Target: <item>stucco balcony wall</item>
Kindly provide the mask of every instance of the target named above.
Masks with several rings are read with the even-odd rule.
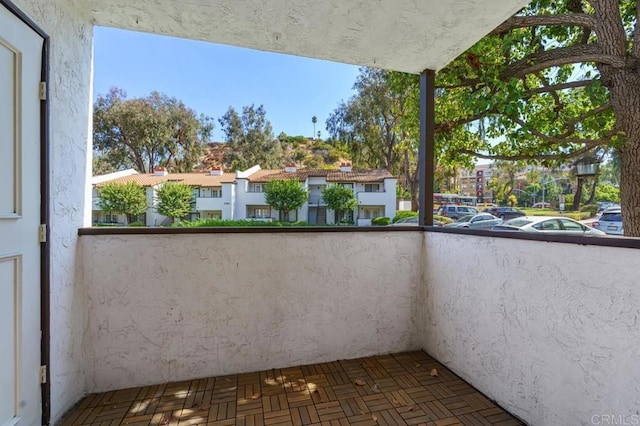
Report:
[[[297,233],[202,234],[174,235],[85,235],[81,237],[81,274],[87,296],[87,324],[84,345],[88,393],[164,382],[290,366],[417,349],[414,322],[416,292],[420,278],[421,232],[331,233],[303,232]]]
[[[640,392],[640,280],[637,269],[639,252],[634,249],[436,233],[425,234],[423,276],[418,295],[418,326],[419,346],[513,414],[533,425],[568,425],[603,424],[603,416],[616,416],[614,422],[639,422]]]

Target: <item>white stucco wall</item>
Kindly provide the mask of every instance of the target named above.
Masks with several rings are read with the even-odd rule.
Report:
[[[40,0],[13,0],[14,4],[41,27],[51,37],[49,98],[50,108],[50,156],[51,174],[50,178],[51,204],[50,238],[51,248],[51,364],[49,368],[51,376],[51,411],[53,422],[84,394],[84,376],[81,347],[84,319],[84,305],[83,288],[75,283],[77,228],[90,223],[91,217],[90,157],[89,132],[91,126],[90,109],[92,102],[92,53],[93,31],[86,2],[81,0],[61,0],[44,2]]]
[[[533,425],[565,425],[604,424],[600,415],[626,416],[627,421],[640,420],[640,281],[638,273],[639,251],[632,249],[614,248],[445,234],[426,233],[423,278],[419,292],[419,334],[421,347],[509,411]]]
[[[84,282],[87,292],[88,328],[85,343],[87,390],[91,392],[223,374],[251,371],[415,349],[415,338],[412,318],[415,311],[415,293],[420,273],[420,250],[423,236],[417,232],[360,233],[301,233],[82,236]]]

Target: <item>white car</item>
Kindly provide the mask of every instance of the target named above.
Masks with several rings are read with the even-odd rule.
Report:
[[[492,228],[493,230],[508,231],[515,231],[537,233],[551,235],[573,235],[596,236],[604,236],[607,234],[597,229],[591,228],[572,219],[565,217],[539,216],[527,216],[512,219],[505,222]]]

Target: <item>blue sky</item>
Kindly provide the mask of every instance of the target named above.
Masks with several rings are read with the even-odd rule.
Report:
[[[115,86],[125,90],[129,97],[144,96],[155,90],[177,98],[196,111],[214,117],[216,126],[213,138],[216,142],[224,139],[218,121],[231,105],[238,110],[247,105],[263,104],[276,136],[282,131],[290,135],[313,136],[312,116],[318,116],[316,131],[321,129],[323,138],[328,137],[324,122],[342,99],[346,100],[353,94],[352,87],[358,74],[356,66],[181,39],[99,27],[95,31],[94,96],[107,93],[110,87]]]

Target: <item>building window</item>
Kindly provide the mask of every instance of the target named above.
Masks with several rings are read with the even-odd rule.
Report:
[[[380,192],[380,184],[365,184],[365,192]]]
[[[255,192],[260,193],[264,192],[264,186],[262,183],[258,183],[256,184],[251,184],[249,187],[249,192]]]
[[[270,208],[255,208],[253,209],[253,213],[251,216],[255,218],[270,218]]]
[[[215,187],[204,187],[199,189],[199,197],[202,198],[220,198],[222,197],[221,188]]]

